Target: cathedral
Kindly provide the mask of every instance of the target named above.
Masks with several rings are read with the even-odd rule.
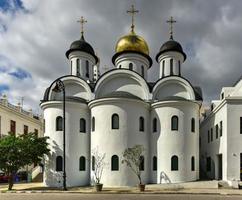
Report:
[[[167,21],[170,25],[170,37],[159,49],[154,59],[150,58],[148,45],[144,38],[136,33],[134,23],[134,15],[137,11],[132,7],[128,12],[132,17],[132,23],[130,32],[121,37],[117,41],[112,61],[114,68],[100,75],[100,59],[96,54],[93,47],[85,40],[83,31],[84,17],[80,21],[82,26],[80,39],[73,41],[65,55],[69,62],[71,74],[60,77],[51,83],[45,92],[41,105],[43,112],[45,124],[44,135],[49,137],[50,153],[45,159],[44,178],[44,185],[54,187],[61,187],[63,179],[63,150],[66,156],[65,168],[67,186],[83,186],[92,184],[94,174],[93,170],[95,159],[93,152],[96,148],[100,154],[105,154],[104,159],[105,163],[101,181],[106,186],[132,186],[138,183],[137,177],[127,166],[121,163],[124,150],[138,144],[144,147],[143,161],[140,167],[143,183],[175,183],[199,180],[199,125],[200,109],[203,100],[201,89],[192,85],[182,74],[182,67],[186,60],[186,55],[180,43],[174,40],[172,26],[175,21],[172,17]],[[153,61],[159,63],[159,78],[154,82],[148,82],[147,74],[152,65]],[[64,85],[65,94],[55,91],[56,84],[59,79]],[[63,116],[63,95],[65,95],[65,116]],[[65,149],[63,149],[63,134],[65,128]]]

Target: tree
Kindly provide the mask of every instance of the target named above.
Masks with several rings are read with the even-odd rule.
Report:
[[[142,184],[141,173],[142,172],[140,168],[141,163],[145,160],[143,160],[144,157],[142,156],[145,150],[143,146],[144,145],[135,145],[134,147],[125,149],[125,151],[123,153],[123,157],[122,164],[126,163],[127,166],[134,172],[137,177],[139,181],[139,184]]]
[[[43,158],[43,156],[49,153],[48,145],[47,141],[48,137],[38,137],[38,135],[34,133],[30,133],[21,135],[19,136],[15,136],[15,134],[9,133],[10,134],[6,136],[1,139],[0,140],[0,169],[7,174],[8,178],[8,182],[9,184],[8,189],[11,190],[13,186],[14,180],[14,176],[20,168],[21,168],[27,165],[36,164],[40,163]]]

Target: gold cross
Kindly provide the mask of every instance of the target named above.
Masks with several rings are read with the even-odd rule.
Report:
[[[174,20],[172,16],[171,16],[169,20],[165,21],[170,24],[170,39],[174,40],[173,39],[173,24],[177,22],[178,21]]]
[[[87,19],[86,21],[82,15],[79,21],[78,19],[77,22],[81,24],[81,37],[83,37],[84,29],[84,23],[87,23]]]
[[[139,12],[139,10],[135,10],[134,5],[131,5],[131,10],[127,10],[127,13],[130,14],[131,14],[132,19],[131,32],[134,32],[134,25],[135,27],[134,22],[134,15]]]

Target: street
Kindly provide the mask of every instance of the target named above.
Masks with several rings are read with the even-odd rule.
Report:
[[[51,193],[45,194],[47,193],[43,193],[35,194],[37,193],[27,194],[2,194],[4,193],[0,194],[0,200],[54,200],[91,200],[95,199],[104,200],[109,200],[113,199],[118,200],[145,200],[149,199],[156,200],[171,200],[169,199],[176,200],[215,200],[213,199],[220,200],[241,200],[242,196],[238,196],[234,195],[230,196],[224,195],[205,195],[177,194],[74,194],[62,193],[64,194]]]

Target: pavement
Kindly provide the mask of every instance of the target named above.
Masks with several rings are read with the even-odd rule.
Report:
[[[218,181],[198,181],[196,182],[185,183],[175,184],[147,184],[145,192],[138,191],[137,187],[105,187],[105,184],[102,192],[98,192],[98,194],[151,194],[171,194],[202,195],[241,195],[242,200],[242,190],[230,188],[218,188]],[[9,194],[10,193],[50,193],[54,194],[57,193],[80,194],[96,194],[93,187],[89,186],[90,187],[74,187],[70,188],[66,191],[62,191],[61,189],[57,188],[52,188],[44,187],[42,183],[19,183],[14,185],[13,190],[8,192],[7,188],[8,184],[0,184],[0,192],[1,194],[5,193]]]

